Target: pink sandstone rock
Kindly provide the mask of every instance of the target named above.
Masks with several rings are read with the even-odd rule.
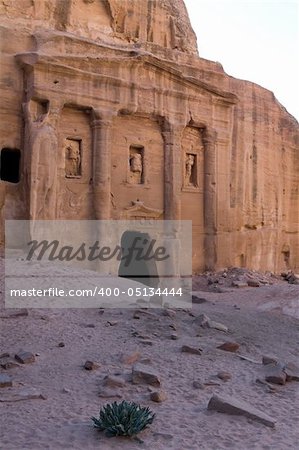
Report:
[[[234,266],[273,271],[299,269],[298,151],[299,137],[298,123],[279,103],[271,92],[253,83],[236,79],[227,75],[220,64],[198,57],[196,39],[182,0],[150,1],[146,0],[66,1],[53,0],[51,9],[41,0],[16,0],[2,2],[1,114],[0,123],[4,132],[0,150],[3,161],[0,185],[0,242],[3,241],[3,222],[5,218],[22,219],[133,219],[137,217],[193,220],[193,272]],[[5,167],[12,158],[14,163],[9,172]]]

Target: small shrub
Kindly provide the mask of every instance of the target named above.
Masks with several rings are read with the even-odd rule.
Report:
[[[91,418],[94,423],[94,426],[101,431],[105,431],[106,436],[135,436],[153,422],[155,416],[148,407],[144,407],[132,402],[123,401],[120,403],[115,402],[106,405],[100,410],[99,419],[93,417]]]

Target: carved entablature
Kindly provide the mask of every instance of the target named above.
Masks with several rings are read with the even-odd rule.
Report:
[[[129,207],[124,210],[121,214],[121,219],[126,220],[130,220],[151,219],[161,219],[163,214],[163,211],[158,209],[151,208],[144,205],[144,202],[138,200],[132,202],[132,206]]]

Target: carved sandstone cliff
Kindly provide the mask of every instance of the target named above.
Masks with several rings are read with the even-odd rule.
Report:
[[[277,101],[272,93],[252,83],[235,79],[225,74],[220,64],[200,58],[197,53],[196,38],[192,29],[182,0],[0,0],[2,18],[1,125],[1,159],[4,163],[0,182],[7,189],[2,217],[11,218],[119,219],[126,217],[140,217],[193,220],[193,271],[231,266],[242,266],[262,270],[299,269],[299,138],[298,123]],[[20,158],[19,178],[4,168],[7,161],[16,161]],[[39,149],[47,134],[48,150],[41,155]]]

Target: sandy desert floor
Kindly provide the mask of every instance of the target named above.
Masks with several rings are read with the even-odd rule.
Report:
[[[1,343],[0,354],[7,353],[13,356],[22,349],[34,353],[36,361],[9,369],[0,368],[0,375],[9,374],[13,381],[13,387],[0,388],[1,428],[0,450],[28,449],[33,450],[83,449],[212,450],[232,449],[243,450],[289,450],[298,448],[299,434],[298,382],[291,381],[282,386],[257,383],[257,378],[263,379],[265,367],[261,358],[266,355],[274,356],[281,362],[297,362],[299,354],[299,287],[274,277],[273,284],[263,284],[259,287],[233,288],[229,277],[224,280],[223,288],[215,278],[208,285],[207,276],[194,279],[194,294],[202,299],[189,310],[144,309],[140,311],[120,309],[76,309],[61,310],[39,309],[29,310],[28,315],[18,316],[12,311],[1,309]],[[106,403],[122,399],[138,402],[143,406],[150,406],[157,416],[151,426],[139,435],[143,443],[127,438],[108,438],[93,428],[90,417],[97,414]],[[208,402],[214,393],[245,401],[278,421],[274,429],[246,417],[229,415],[207,410]],[[123,363],[123,356],[139,356],[134,352],[140,352],[139,360],[157,373],[161,380],[161,390],[166,393],[167,399],[159,404],[150,400],[151,387],[131,383],[132,363]],[[10,392],[34,387],[44,398],[8,402]],[[198,317],[203,313],[213,320],[226,325],[229,332],[200,327]],[[216,348],[227,340],[240,344],[239,349],[233,353]],[[104,386],[107,374],[121,380],[119,387]],[[202,355],[181,352],[182,344],[202,349]],[[83,366],[86,360],[96,361],[100,367],[96,370],[86,371]],[[224,371],[231,375],[227,381],[220,379],[217,374]]]

